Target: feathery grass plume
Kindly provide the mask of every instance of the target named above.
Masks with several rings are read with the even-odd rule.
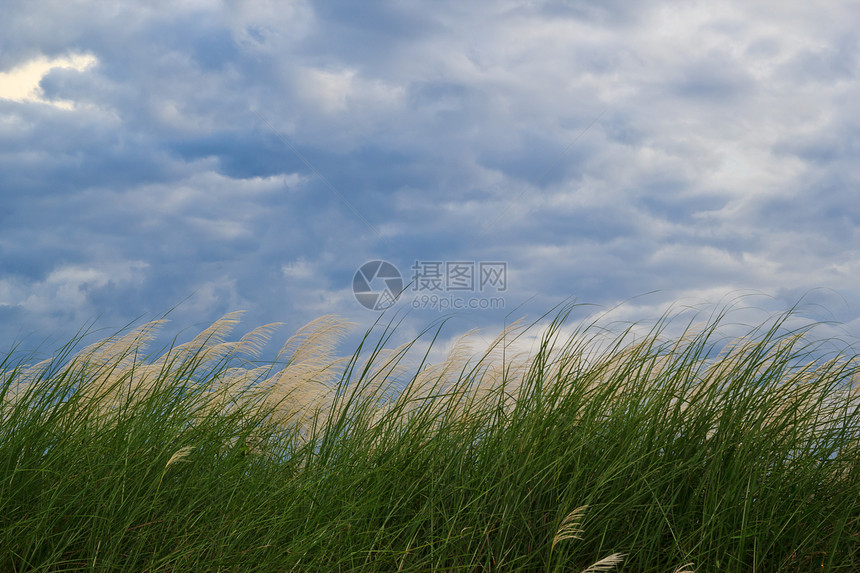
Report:
[[[445,358],[439,364],[426,364],[413,378],[409,384],[408,393],[410,399],[419,400],[426,399],[438,393],[447,391],[462,381],[461,377],[472,357],[471,350],[471,337],[478,331],[472,330],[457,338],[452,344]]]
[[[188,455],[195,449],[190,446],[184,446],[171,455],[164,467],[161,473],[158,484],[156,488],[155,493],[151,502],[148,515],[151,515],[163,484],[164,478],[170,466],[176,463],[188,461]]]
[[[34,383],[50,365],[50,360],[45,360],[32,366],[24,367],[18,365],[8,370],[4,368],[0,373],[0,415],[6,416],[29,394]],[[6,421],[4,417],[0,417],[0,422]],[[2,366],[6,365],[4,360]]]
[[[91,344],[80,351],[72,361],[77,362],[84,362],[91,367],[96,365],[124,370],[130,366],[133,360],[133,354],[145,346],[155,338],[159,329],[169,321],[165,319],[159,319],[142,324],[124,334],[111,336]]]
[[[743,338],[733,341],[714,363],[709,366],[705,374],[706,379],[720,385],[717,397],[719,407],[728,413],[737,409],[737,404],[755,401],[758,416],[730,422],[733,430],[754,431],[775,438],[798,432],[798,423],[809,424],[818,431],[825,431],[833,411],[823,405],[822,383],[829,386],[827,394],[839,390],[827,381],[838,382],[843,376],[843,366],[831,361],[819,364],[816,360],[800,366],[795,362],[810,352],[808,346],[798,346],[804,338],[804,332],[792,333],[776,340],[773,328],[762,340]],[[698,404],[707,404],[700,396],[693,396]],[[758,380],[758,388],[748,385],[749,380]],[[719,416],[723,420],[728,420],[729,414]],[[808,382],[812,377],[817,381],[813,385]],[[719,429],[715,425],[711,434]]]
[[[257,356],[277,324],[264,325],[253,330],[237,342],[225,342],[225,338],[236,326],[243,312],[237,311],[223,316],[187,343],[172,347],[160,357],[147,363],[142,360],[142,353],[146,344],[154,339],[157,329],[167,321],[163,319],[147,323],[119,337],[111,337],[87,347],[73,359],[72,364],[85,369],[86,384],[76,390],[80,398],[92,403],[93,408],[104,414],[126,408],[131,404],[145,400],[161,385],[180,378],[195,377],[197,386],[194,393],[202,416],[205,409],[224,408],[236,396],[244,394],[244,389],[258,380],[267,369],[223,368],[225,361],[241,353],[253,358]]]
[[[294,363],[316,363],[332,356],[337,346],[348,331],[354,324],[334,315],[324,315],[312,321],[298,330],[294,335],[289,338],[282,348],[278,355],[278,359],[289,354],[287,365]]]
[[[496,388],[502,385],[518,385],[524,378],[531,367],[531,351],[516,348],[520,338],[528,329],[528,325],[524,323],[523,319],[519,319],[504,328],[488,347],[487,351],[481,361],[488,364],[487,376],[482,377],[481,385],[490,388]],[[516,388],[510,387],[508,392],[514,392]],[[512,406],[509,399],[506,406]]]
[[[262,352],[265,346],[271,339],[276,329],[284,325],[280,322],[276,322],[263,325],[253,329],[242,337],[238,342],[233,350],[234,353],[241,354],[253,358],[258,358]]]
[[[476,405],[488,406],[490,397],[504,393],[500,406],[507,410],[514,406],[516,391],[529,369],[529,358],[525,352],[510,353],[510,348],[525,328],[519,320],[506,327],[492,342],[480,347],[475,339],[479,337],[479,331],[473,330],[461,335],[451,346],[445,359],[437,364],[429,364],[416,374],[401,396],[401,400],[409,400],[412,408],[403,408],[404,413],[415,408],[436,412],[435,416],[440,423],[468,417]]]
[[[76,389],[77,396],[81,399],[91,402],[93,409],[106,412],[116,408],[123,398],[122,392],[134,392],[135,388],[125,390],[123,383],[139,360],[143,348],[154,339],[158,331],[167,321],[162,318],[146,323],[123,334],[109,337],[91,344],[80,351],[69,362],[64,369],[83,382]],[[138,379],[137,383],[143,383],[143,379]]]
[[[195,448],[191,446],[184,446],[171,455],[165,466],[165,470],[175,463],[187,461],[190,454]]]
[[[415,372],[417,366],[406,358],[414,344],[413,340],[390,350],[382,348],[374,350],[361,366],[357,391],[350,399],[354,404],[353,409],[362,410],[367,414],[366,424],[370,429],[384,424],[388,429],[376,433],[375,444],[379,444],[385,437],[387,431],[398,431],[412,420],[422,417],[426,420],[434,416],[429,414],[439,400],[440,388],[446,384],[430,378],[420,379],[430,370],[436,371],[439,377],[444,377],[445,371],[455,366],[452,361],[447,359],[437,366],[428,365],[422,370]]]
[[[396,390],[392,386],[412,369],[412,365],[404,361],[405,354],[412,346],[412,342],[406,342],[393,349],[380,349],[369,356],[360,367],[362,384],[362,391],[368,399],[372,399],[380,405],[388,397],[385,391],[386,387],[390,390]]]
[[[522,389],[522,383],[533,366],[531,357],[526,350],[514,350],[516,343],[527,328],[521,319],[506,326],[477,356],[476,362],[464,378],[470,383],[462,387],[460,402],[456,406],[454,415],[467,416],[473,407],[478,404],[484,404],[490,399],[498,405],[495,406],[509,413],[516,403],[516,398]]]
[[[42,377],[54,363],[54,358],[47,358],[35,364],[21,368],[23,369],[16,368],[13,372],[9,372],[10,380],[14,379],[17,382],[26,384]]]
[[[190,341],[174,347],[171,353],[181,360],[193,357],[197,361],[204,362],[208,360],[220,360],[229,347],[226,348],[222,346],[226,338],[240,322],[245,311],[233,311],[223,316],[201,332]]]
[[[278,359],[288,355],[285,367],[259,384],[259,391],[263,393],[266,406],[272,409],[280,423],[304,425],[314,419],[318,412],[325,412],[331,407],[337,382],[341,379],[350,357],[336,357],[335,351],[338,344],[354,324],[333,315],[326,315],[311,322],[303,327],[285,343],[278,355]]]
[[[201,416],[212,412],[227,413],[233,409],[248,406],[254,402],[255,394],[250,389],[255,388],[272,373],[273,365],[265,365],[256,367],[243,366],[217,367],[217,375],[206,377],[210,380],[200,412]],[[219,353],[224,353],[224,358],[242,356],[246,360],[257,359],[280,323],[270,323],[253,329],[235,342],[221,342],[217,344]]]
[[[583,540],[582,535],[584,532],[581,528],[581,523],[589,506],[585,505],[577,508],[567,515],[562,521],[557,530],[552,542],[551,548],[553,548],[562,541],[570,539],[574,539]]]
[[[617,553],[608,556],[596,562],[585,569],[580,573],[597,573],[611,570],[615,568],[623,562],[626,556],[625,554]]]
[[[557,544],[563,541],[572,539],[583,540],[582,536],[584,532],[580,525],[589,506],[585,505],[577,508],[567,515],[562,521],[557,530],[552,542],[550,550],[550,555]],[[626,554],[614,553],[594,563],[582,571],[582,573],[595,573],[609,570],[614,568],[624,560]]]
[[[52,399],[51,411],[61,407],[68,412],[72,424],[92,426],[92,431],[104,431],[134,414],[138,405],[150,402],[157,394],[166,399],[165,389],[174,385],[185,397],[183,406],[194,412],[193,420],[204,419],[208,412],[219,408],[224,413],[238,405],[236,400],[247,401],[246,389],[260,379],[271,368],[228,368],[225,361],[237,354],[237,350],[255,357],[275,325],[265,325],[250,332],[238,342],[224,342],[224,338],[235,325],[240,313],[231,313],[217,321],[189,343],[171,348],[154,361],[144,354],[146,345],[154,339],[158,330],[166,321],[162,319],[149,322],[123,333],[108,337],[87,346],[70,358],[58,371],[52,358],[27,369],[18,379],[11,396],[22,395],[23,383],[66,384],[68,390]]]
[[[164,321],[158,320],[144,324],[125,333],[111,336],[87,346],[68,359],[71,349],[80,341],[80,337],[65,345],[58,356],[44,360],[31,367],[17,370],[12,395],[25,409],[42,412],[45,416],[57,415],[63,410],[67,415],[74,410],[83,411],[88,414],[78,419],[76,423],[97,425],[108,423],[111,414],[122,401],[123,386],[139,357],[140,349],[155,337],[155,333]]]

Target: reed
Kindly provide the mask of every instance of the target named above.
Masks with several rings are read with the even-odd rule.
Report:
[[[81,339],[70,341],[51,358],[31,365],[8,354],[0,363],[0,571],[630,571],[641,572],[860,571],[860,390],[857,355],[848,344],[826,354],[827,341],[814,338],[814,323],[797,329],[792,311],[778,316],[730,342],[724,338],[728,310],[670,337],[681,317],[665,316],[648,332],[632,327],[615,333],[600,321],[571,325],[572,304],[547,323],[515,324],[482,349],[473,335],[460,340],[441,363],[429,365],[426,338],[436,342],[443,325],[436,325],[408,344],[390,348],[396,324],[374,326],[351,355],[336,354],[350,324],[330,315],[305,326],[285,344],[277,360],[260,366],[257,359],[277,325],[264,325],[230,342],[241,313],[228,314],[187,343],[147,355],[161,320],[124,331],[72,353]],[[535,336],[536,349],[522,352],[525,336]]]

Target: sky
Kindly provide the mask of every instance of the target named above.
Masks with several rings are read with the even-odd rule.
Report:
[[[477,327],[490,334],[517,317],[537,318],[568,300],[583,304],[580,316],[611,309],[624,320],[647,320],[684,305],[718,305],[733,301],[777,312],[797,305],[802,318],[837,322],[839,334],[860,336],[860,4],[849,1],[796,2],[729,0],[679,2],[493,1],[197,1],[171,2],[4,0],[0,22],[0,346],[66,340],[87,324],[105,333],[170,312],[164,336],[188,337],[229,311],[244,310],[246,328],[282,321],[282,339],[322,314],[338,314],[364,329],[382,316],[397,317],[407,338],[445,316],[449,321],[443,339]]]

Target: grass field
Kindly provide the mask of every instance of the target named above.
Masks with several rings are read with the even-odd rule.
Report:
[[[75,353],[76,339],[39,364],[7,356],[0,369],[0,571],[619,571],[642,572],[859,571],[860,563],[860,376],[853,348],[815,339],[786,313],[733,340],[725,339],[723,312],[677,331],[677,320],[662,319],[645,334],[633,327],[610,335],[600,322],[570,326],[567,306],[540,333],[538,346],[527,356],[514,352],[527,329],[514,326],[481,353],[463,343],[454,347],[446,361],[427,364],[427,344],[438,332],[388,351],[395,325],[371,331],[352,355],[337,357],[336,350],[349,325],[333,317],[322,317],[290,338],[276,362],[252,362],[274,330],[270,324],[228,343],[239,315],[227,315],[189,342],[149,356],[145,351],[160,323],[132,328]]]

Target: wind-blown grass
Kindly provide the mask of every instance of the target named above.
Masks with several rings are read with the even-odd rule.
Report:
[[[721,335],[722,315],[671,338],[664,319],[644,337],[630,329],[608,339],[599,323],[584,324],[565,335],[568,307],[545,329],[533,354],[512,356],[512,342],[526,330],[518,325],[507,330],[484,353],[472,354],[463,340],[442,364],[429,365],[415,342],[387,351],[393,328],[365,337],[353,356],[337,357],[334,350],[350,325],[326,316],[300,330],[271,365],[252,366],[275,325],[261,326],[234,343],[226,340],[240,315],[226,315],[191,341],[154,358],[143,353],[160,323],[150,323],[89,346],[72,356],[77,339],[59,350],[55,358],[30,366],[7,357],[0,365],[0,571],[611,571],[860,571],[860,398],[857,357],[848,346],[827,356],[807,332],[788,329],[790,312],[728,344]]]

